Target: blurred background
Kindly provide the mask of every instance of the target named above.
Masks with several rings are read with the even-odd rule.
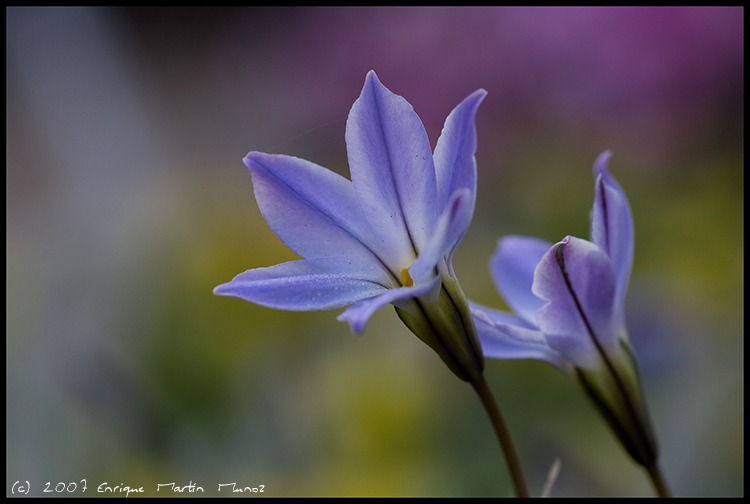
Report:
[[[502,307],[486,268],[499,236],[523,233],[557,241],[569,234],[587,238],[593,195],[592,163],[602,150],[613,149],[610,167],[630,198],[636,226],[635,262],[628,297],[628,328],[637,353],[667,480],[675,495],[734,496],[744,495],[743,361],[744,121],[743,8],[587,9],[466,8],[154,9],[11,8],[6,9],[7,494],[15,481],[30,481],[32,495],[43,495],[44,485],[87,480],[91,496],[100,483],[138,487],[155,496],[157,483],[198,484],[211,496],[222,482],[264,489],[267,496],[298,495],[512,495],[511,486],[491,427],[471,387],[453,376],[439,358],[404,327],[390,307],[377,312],[359,339],[334,318],[343,310],[305,313],[280,312],[212,294],[212,288],[245,270],[297,258],[269,229],[255,203],[250,174],[241,161],[249,150],[298,155],[348,176],[344,137],[346,116],[371,68],[392,91],[407,98],[421,117],[433,145],[450,110],[478,87],[489,92],[478,113],[478,202],[473,224],[455,256],[454,266],[466,294],[479,303]],[[486,375],[513,434],[532,494],[539,494],[555,457],[563,463],[552,496],[629,496],[654,494],[643,472],[632,463],[568,376],[539,361],[488,361]]]

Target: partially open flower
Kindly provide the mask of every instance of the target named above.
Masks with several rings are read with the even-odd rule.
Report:
[[[624,313],[624,301],[633,261],[633,221],[628,201],[623,190],[606,168],[610,153],[605,151],[594,164],[595,184],[595,200],[591,218],[591,241],[568,236],[555,245],[537,238],[510,236],[502,238],[490,264],[493,280],[515,315],[470,303],[485,356],[496,358],[530,358],[544,360],[574,375],[632,457],[646,467],[653,466],[657,457],[657,450],[639,380],[636,361],[627,336]]]

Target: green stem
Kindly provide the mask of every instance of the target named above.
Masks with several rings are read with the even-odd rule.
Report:
[[[517,497],[529,497],[528,491],[523,476],[519,460],[507,427],[497,404],[486,380],[483,375],[471,383],[478,395],[489,417],[499,441],[514,488]]]
[[[656,492],[659,497],[672,497],[667,487],[664,479],[660,469],[658,463],[654,462],[651,466],[646,467],[646,469]]]

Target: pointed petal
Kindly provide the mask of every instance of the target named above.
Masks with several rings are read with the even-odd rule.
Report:
[[[451,255],[466,232],[470,223],[473,209],[472,204],[472,196],[468,189],[459,189],[452,197],[446,210],[439,218],[433,234],[430,240],[420,253],[419,257],[413,263],[409,269],[410,276],[416,284],[423,282],[433,275],[433,271],[439,262],[447,255]],[[453,275],[449,260],[450,274]]]
[[[595,184],[595,200],[592,212],[591,227],[591,240],[609,255],[615,268],[617,281],[617,286],[615,295],[618,314],[622,319],[619,323],[624,327],[624,300],[628,285],[633,262],[634,244],[634,231],[632,214],[627,197],[616,179],[609,173],[607,164],[612,152],[606,151],[599,156],[594,164]]]
[[[532,293],[532,286],[534,279],[534,271],[544,255],[551,249],[553,243],[537,238],[511,235],[499,239],[497,250],[490,259],[490,268],[491,276],[498,290],[510,308],[524,320],[535,327],[537,310],[546,302]]]
[[[547,252],[536,268],[532,290],[535,295],[550,302],[537,311],[536,320],[551,347],[576,366],[590,369],[598,366],[601,361],[601,352],[614,355],[619,349],[617,319],[614,315],[615,272],[610,259],[599,247],[588,241],[568,236]]]
[[[249,270],[237,276],[230,282],[217,286],[214,290],[214,294],[238,297],[263,306],[278,309],[300,311],[323,310],[347,305],[379,294],[388,290],[383,284],[388,282],[388,277],[382,269],[360,258],[359,257],[340,257],[293,261],[266,268],[260,268]]]
[[[361,334],[364,330],[369,319],[378,309],[390,303],[396,304],[402,300],[414,298],[425,294],[434,289],[441,281],[441,276],[439,275],[424,284],[408,287],[403,287],[389,290],[379,296],[366,299],[352,305],[336,318],[340,321],[346,321],[350,326],[351,331],[356,335]]]
[[[539,331],[535,324],[530,324],[525,320],[512,313],[494,309],[469,300],[468,301],[472,315],[476,319],[477,316],[481,317],[484,321],[484,323],[492,325],[499,324],[512,325],[532,330]]]
[[[289,247],[305,259],[345,255],[368,257],[374,262],[379,262],[372,250],[373,242],[358,206],[351,182],[332,171],[308,161],[289,156],[250,152],[244,160],[252,174],[255,195],[261,211],[274,233]]]
[[[390,266],[398,270],[408,266],[428,241],[437,217],[435,173],[430,145],[422,123],[410,104],[402,97],[394,94],[382,85],[372,70],[367,76],[363,91],[350,110],[346,131],[346,143],[352,179],[361,209],[374,232],[388,250]]]
[[[543,333],[535,328],[531,328],[521,319],[510,314],[498,311],[470,302],[470,307],[481,346],[485,357],[504,359],[532,359],[545,361],[563,370],[568,367],[564,360],[547,342]]]
[[[457,190],[462,188],[469,189],[472,195],[471,204],[471,213],[473,214],[476,190],[476,164],[475,155],[477,147],[477,139],[475,121],[477,109],[487,94],[485,90],[481,89],[476,91],[463,100],[449,115],[446,120],[434,152],[434,160],[437,180],[438,202],[438,212],[443,213],[451,196]]]

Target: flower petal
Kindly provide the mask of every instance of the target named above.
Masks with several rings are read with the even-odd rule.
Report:
[[[375,265],[358,257],[335,257],[287,262],[267,268],[252,269],[238,275],[230,282],[217,286],[213,294],[237,297],[267,307],[286,310],[303,311],[330,309],[353,303],[387,291],[388,278],[384,271]]]
[[[539,328],[545,335],[550,346],[576,366],[589,369],[597,367],[601,362],[601,352],[613,355],[619,350],[617,319],[614,313],[615,272],[610,259],[599,247],[588,241],[568,236],[547,252],[536,268],[532,290],[535,295],[550,302],[537,311],[536,318]]]
[[[605,252],[609,255],[615,268],[617,281],[615,306],[621,319],[619,323],[624,327],[624,300],[628,285],[633,262],[634,246],[634,230],[632,214],[627,197],[618,182],[608,171],[607,164],[611,154],[609,150],[599,156],[594,165],[594,174],[596,178],[595,189],[595,198],[591,221],[591,240]]]
[[[532,294],[532,286],[534,279],[534,271],[544,255],[551,249],[552,243],[538,238],[510,235],[499,239],[497,249],[490,260],[490,270],[491,276],[498,290],[510,308],[531,326],[536,328],[536,311],[544,305],[545,301]]]
[[[311,162],[296,157],[250,152],[244,160],[252,174],[255,195],[262,213],[273,231],[284,243],[301,256],[307,259],[338,256],[361,256],[379,262],[374,251],[374,241],[359,209],[351,182],[338,174]]]
[[[499,324],[512,325],[532,330],[539,331],[535,324],[530,324],[523,319],[512,313],[502,311],[487,307],[469,300],[469,304],[472,315],[475,319],[478,316],[483,319],[484,323],[491,325]]]
[[[504,359],[533,359],[545,361],[565,371],[568,366],[563,358],[555,350],[551,348],[542,332],[534,328],[530,328],[523,320],[510,314],[498,311],[470,302],[470,307],[481,346],[485,357]]]
[[[361,334],[364,330],[369,319],[378,309],[390,303],[397,303],[402,300],[408,299],[420,296],[425,294],[436,288],[443,278],[439,274],[436,277],[425,283],[411,287],[403,287],[395,289],[391,289],[381,295],[360,301],[352,305],[336,318],[340,321],[345,321],[349,323],[351,331],[357,335]]]
[[[361,209],[374,232],[387,249],[391,268],[398,270],[408,267],[429,240],[437,217],[435,169],[428,139],[421,121],[409,103],[402,97],[394,94],[381,84],[374,72],[370,70],[360,96],[352,106],[346,126],[346,143],[352,179]]]
[[[447,255],[449,256],[447,260],[450,274],[454,276],[450,262],[450,257],[467,230],[471,221],[473,209],[472,195],[468,189],[459,189],[452,197],[446,210],[440,217],[430,240],[422,250],[419,256],[409,268],[410,275],[415,283],[425,282],[431,276],[439,261]]]
[[[438,213],[444,212],[449,200],[456,190],[464,188],[470,190],[472,196],[471,205],[471,211],[473,215],[476,191],[476,164],[475,155],[477,147],[477,139],[475,121],[477,109],[487,94],[486,90],[480,89],[471,94],[455,107],[446,120],[434,152],[434,159],[436,175],[438,196]]]

